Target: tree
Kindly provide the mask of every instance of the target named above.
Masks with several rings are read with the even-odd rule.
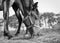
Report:
[[[54,13],[49,13],[47,12],[47,13],[44,13],[40,16],[40,19],[44,18],[44,21],[46,26],[46,23],[51,24],[51,22],[54,22],[55,21],[55,18],[53,17],[55,14]],[[48,19],[48,20],[47,19]],[[47,20],[47,21],[46,20]]]

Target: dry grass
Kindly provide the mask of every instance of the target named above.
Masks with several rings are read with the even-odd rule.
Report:
[[[2,34],[3,34],[3,32],[0,32],[0,43],[60,43],[60,35],[59,32],[56,32],[55,30],[52,30],[52,29],[42,29],[42,30],[40,30],[40,33],[39,33],[40,35],[39,36],[36,36],[33,39],[30,39],[30,40],[23,40],[23,39],[19,39],[20,38],[20,36],[22,36],[22,35],[20,35],[14,40],[11,39],[11,40],[4,39],[4,37],[2,37],[3,35]],[[18,39],[18,40],[17,39]]]

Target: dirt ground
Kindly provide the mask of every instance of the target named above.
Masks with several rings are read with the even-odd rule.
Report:
[[[3,37],[3,32],[0,32],[0,43],[60,43],[60,34],[59,30],[47,29],[41,29],[38,34],[40,35],[38,36],[34,36],[34,38],[28,40],[24,39],[19,39],[23,36],[22,35],[16,36],[18,37],[13,37],[12,39],[8,40],[8,39]],[[15,40],[12,40],[13,38]],[[15,32],[10,32],[13,33]]]

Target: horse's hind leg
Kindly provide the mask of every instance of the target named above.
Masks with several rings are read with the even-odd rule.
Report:
[[[8,2],[7,4],[7,0],[5,2],[4,0],[3,7],[4,7],[3,12],[4,24],[4,36],[8,36],[8,40],[9,39],[12,37],[9,33],[8,26],[8,21],[9,17],[8,19],[9,15],[9,5],[8,7],[9,3],[8,5],[9,1]]]

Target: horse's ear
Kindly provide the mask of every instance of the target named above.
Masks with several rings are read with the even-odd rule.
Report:
[[[35,4],[37,7],[38,2],[36,2]]]
[[[38,2],[34,3],[33,7],[34,6],[37,7]]]
[[[37,8],[37,6],[38,2],[37,2],[33,4],[33,10]]]

